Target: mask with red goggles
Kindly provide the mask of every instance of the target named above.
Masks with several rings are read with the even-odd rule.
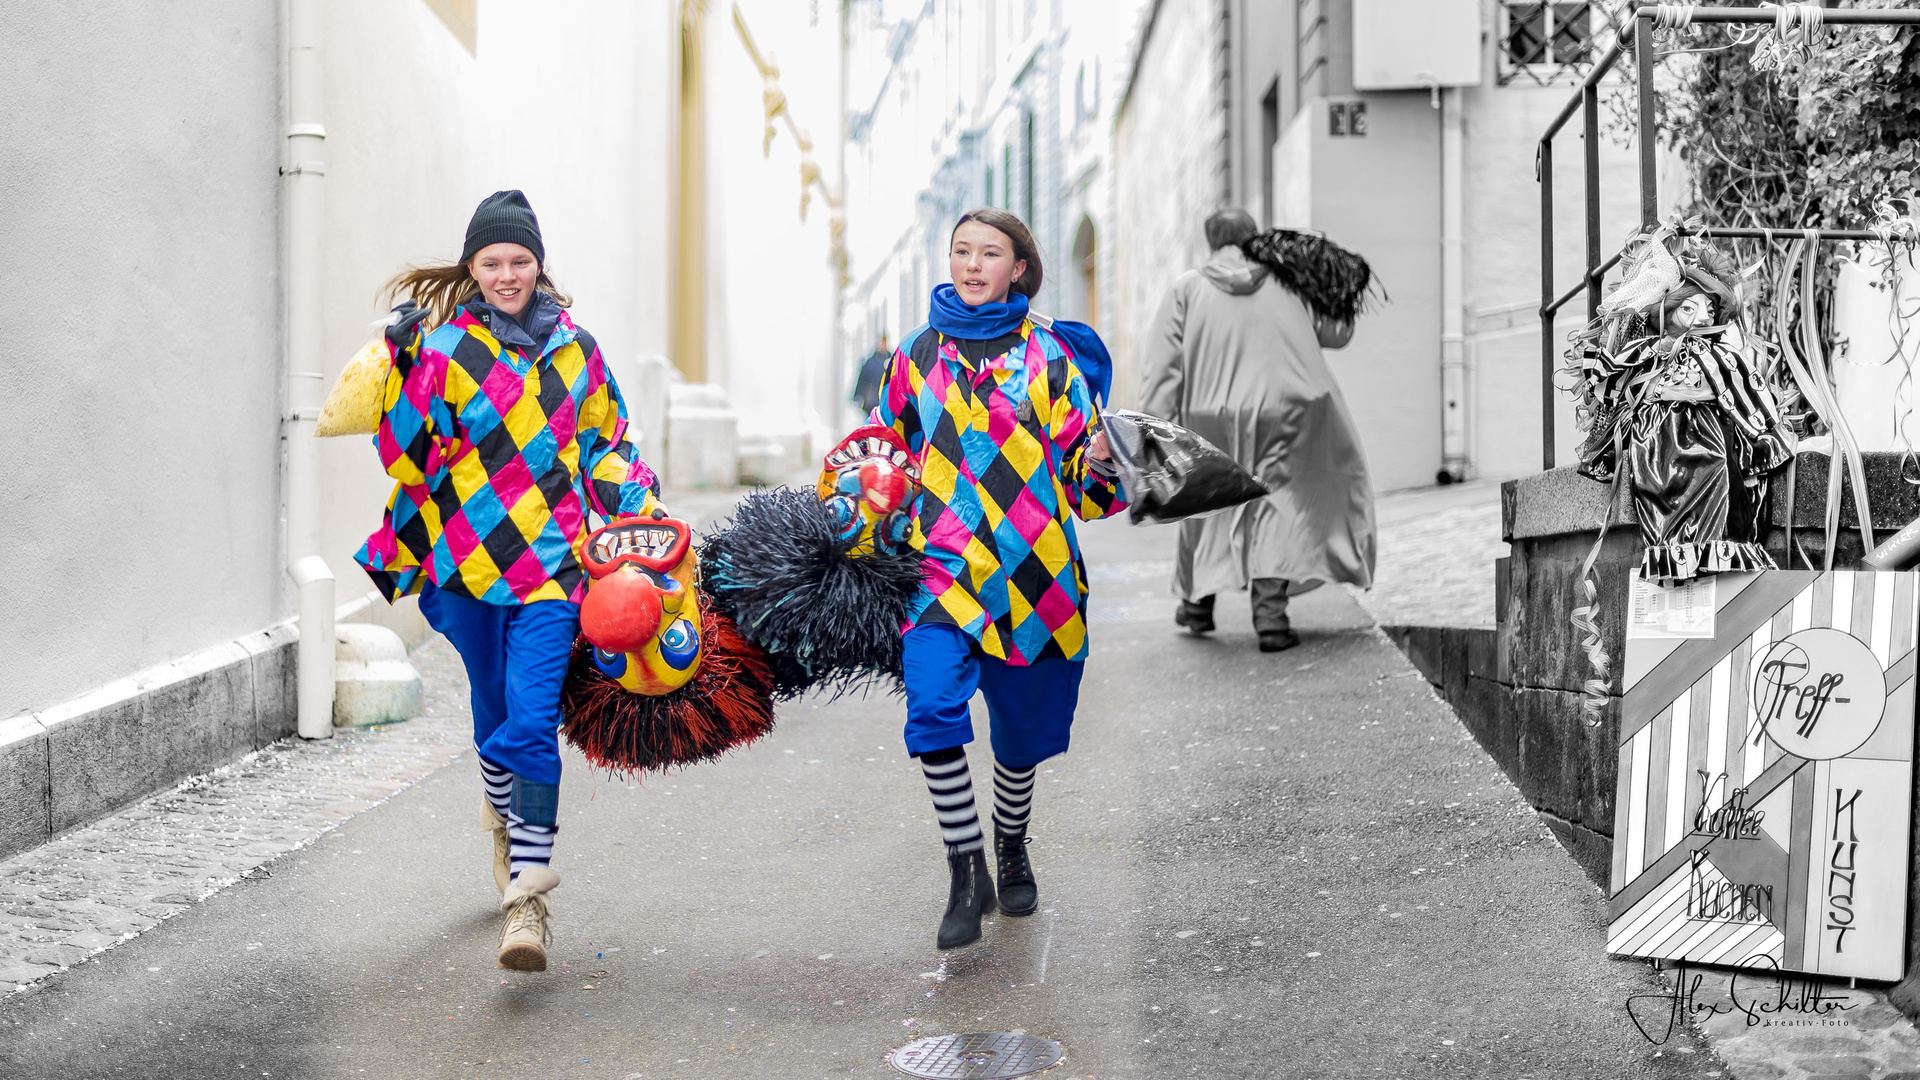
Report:
[[[857,428],[825,456],[816,492],[828,509],[842,541],[855,541],[852,554],[876,550],[889,555],[906,551],[911,532],[913,504],[920,491],[921,468],[898,433],[888,426],[871,425]]]

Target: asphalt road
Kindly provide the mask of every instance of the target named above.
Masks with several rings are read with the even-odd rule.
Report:
[[[1171,1077],[1666,1077],[1718,1075],[1708,1051],[1685,1034],[1656,1049],[1628,1023],[1625,998],[1658,991],[1645,967],[1603,956],[1601,899],[1447,710],[1345,594],[1328,588],[1295,601],[1303,647],[1275,656],[1255,652],[1244,596],[1221,598],[1221,634],[1203,641],[1176,634],[1164,592],[1172,529],[1086,528],[1094,579],[1094,646],[1071,754],[1044,765],[1036,797],[1033,853],[1043,910],[1029,919],[990,918],[982,943],[944,956],[933,948],[946,874],[925,791],[901,745],[897,699],[799,704],[766,742],[719,764],[634,784],[595,775],[572,758],[563,795],[552,969],[532,976],[493,967],[499,921],[471,756],[201,905],[0,1005],[0,1077],[447,1077],[752,1078],[893,1076],[884,1055],[918,1036],[1012,1030],[1062,1041],[1066,1060],[1046,1076],[1125,1080]],[[991,770],[983,740],[972,748],[976,780]]]

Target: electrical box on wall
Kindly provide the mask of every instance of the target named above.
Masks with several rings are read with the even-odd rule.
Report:
[[[1353,84],[1356,90],[1393,90],[1438,87],[1475,86],[1481,84],[1481,6],[1479,0],[1353,0]]]

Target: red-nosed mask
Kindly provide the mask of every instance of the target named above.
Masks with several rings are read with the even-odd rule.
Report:
[[[581,608],[581,632],[595,648],[595,662],[602,671],[635,693],[663,694],[687,683],[698,671],[702,625],[694,586],[697,563],[691,548],[691,529],[680,519],[662,516],[621,518],[589,535],[585,547],[585,566],[591,580]]]

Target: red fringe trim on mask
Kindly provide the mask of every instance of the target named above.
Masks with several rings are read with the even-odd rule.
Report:
[[[635,694],[602,673],[593,665],[591,644],[577,637],[563,694],[561,733],[597,767],[625,773],[656,771],[713,760],[729,750],[750,744],[770,732],[773,726],[773,674],[762,651],[741,636],[734,623],[716,610],[705,593],[700,591],[703,653],[699,673],[687,685],[662,696]]]

